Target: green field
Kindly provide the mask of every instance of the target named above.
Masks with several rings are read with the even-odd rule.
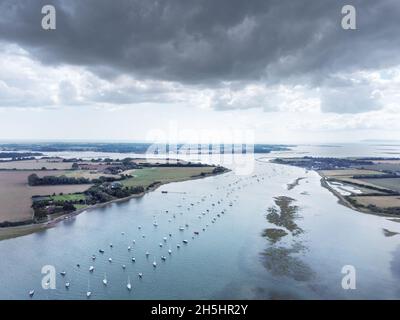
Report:
[[[55,201],[67,201],[76,202],[81,200],[85,200],[85,195],[81,193],[76,193],[78,194],[69,194],[50,196],[49,199]]]
[[[138,169],[132,172],[133,177],[122,181],[123,186],[133,187],[142,186],[145,188],[154,182],[158,181],[163,183],[180,181],[189,179],[193,176],[199,176],[202,172],[207,173],[211,173],[215,167],[162,167],[160,168],[150,168]]]
[[[89,206],[85,204],[74,204],[74,207],[78,210],[84,209],[85,208]]]
[[[359,179],[361,180],[368,183],[371,183],[377,186],[393,190],[393,191],[400,192],[400,177],[398,178],[389,178],[369,179]]]

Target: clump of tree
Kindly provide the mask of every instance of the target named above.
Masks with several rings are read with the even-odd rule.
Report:
[[[62,207],[62,211],[67,213],[76,211],[76,208],[73,203],[67,202],[66,201]]]
[[[389,173],[385,174],[376,174],[362,175],[364,174],[358,175],[353,175],[352,178],[355,179],[377,179],[394,178],[399,178],[400,180],[400,176],[394,173]]]
[[[1,152],[0,154],[0,158],[9,158],[14,160],[20,160],[35,159],[36,156],[40,156],[44,155],[42,153],[34,152]]]
[[[0,228],[9,227],[13,227],[27,225],[32,224],[34,221],[32,219],[28,219],[30,220],[18,221],[14,222],[6,221],[0,223]]]
[[[69,159],[64,158],[63,157],[62,162],[66,163],[70,163],[70,162],[74,163],[78,163],[84,161],[80,158],[67,158]]]
[[[87,198],[87,204],[94,204],[108,202],[117,199],[125,198],[135,194],[139,194],[144,192],[145,190],[143,186],[129,187],[125,186],[116,186],[112,184],[108,183],[103,183],[105,184],[97,185],[93,186],[84,192]]]
[[[76,211],[76,204],[86,204],[86,199],[72,200],[66,200],[68,201],[60,200],[54,200],[49,197],[33,197],[33,201],[32,208],[34,212],[34,217],[40,220],[45,218],[50,215],[57,213],[68,213]]]
[[[64,175],[60,176],[45,176],[41,178],[36,174],[35,173],[28,176],[28,183],[30,186],[49,185],[60,185],[81,184],[87,184],[91,183],[91,180],[87,178],[81,177],[76,178],[74,177],[68,177]]]
[[[138,163],[132,162],[133,158],[125,158],[120,162],[116,160],[116,161],[112,163],[106,162],[111,166],[109,166],[103,171],[106,173],[115,175],[119,174],[124,171],[135,169],[141,169],[142,167],[137,164]]]
[[[161,184],[161,181],[156,181],[147,186],[147,190],[149,190],[155,187],[160,184]]]
[[[101,185],[96,185],[89,188],[86,192],[85,190],[85,194],[87,197],[87,203],[93,205],[98,203],[102,203],[107,202],[113,200],[113,197],[107,193],[105,188]]]
[[[217,174],[226,172],[227,169],[221,166],[218,166],[214,168],[212,172],[213,174]]]

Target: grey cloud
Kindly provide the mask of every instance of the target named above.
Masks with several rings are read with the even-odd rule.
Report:
[[[58,97],[61,103],[68,105],[69,104],[76,104],[77,100],[77,91],[76,87],[69,81],[67,80],[63,80],[59,83],[58,88]]]
[[[209,87],[221,86],[226,81],[242,83],[256,81],[271,84],[300,83],[312,86],[329,86],[329,76],[334,73],[394,66],[400,64],[400,46],[399,29],[400,3],[396,0],[369,1],[355,0],[331,0],[327,1],[313,0],[191,0],[152,0],[132,1],[84,0],[80,1],[2,0],[0,4],[0,40],[19,44],[43,63],[53,65],[73,64],[83,66],[104,78],[111,78],[124,72],[136,78],[174,81],[186,85]],[[52,3],[57,7],[57,31],[43,31],[40,26],[41,5]],[[357,31],[345,31],[340,28],[341,8],[344,4],[354,4],[357,10]],[[109,94],[106,98],[124,101],[130,97]],[[331,110],[329,94],[326,94],[324,111]],[[339,112],[353,109],[346,105]]]
[[[0,108],[17,107],[29,108],[34,107],[40,107],[54,104],[50,97],[45,95],[44,96],[34,90],[35,89],[28,90],[18,87],[13,87],[9,86],[4,82],[0,80]]]
[[[63,1],[38,1],[4,0],[1,5],[0,38],[19,43],[45,63],[68,63],[87,66],[96,69],[139,74],[143,77],[181,81],[214,81],[268,78],[272,80],[283,80],[288,77],[320,71],[335,71],[344,69],[388,65],[399,62],[398,55],[389,54],[399,50],[398,38],[400,5],[396,0],[370,1],[351,1],[358,8],[358,31],[343,31],[340,26],[340,7],[350,1],[284,0],[254,0],[250,1],[234,0],[205,0],[201,1],[175,0],[110,1],[106,0]],[[53,32],[43,31],[40,26],[41,6],[50,2],[57,7],[57,30]],[[374,59],[386,56],[390,59]]]
[[[170,96],[172,90],[158,86],[160,85],[149,83],[145,88],[135,86],[131,84],[127,85],[108,85],[104,87],[99,83],[92,79],[88,79],[80,93],[75,86],[70,80],[62,80],[58,86],[58,104],[67,105],[107,104],[118,104],[123,105],[128,104],[148,102],[153,102],[164,103],[174,101]]]
[[[115,104],[119,104],[123,105],[125,104],[142,103],[149,102],[166,103],[176,101],[171,98],[168,91],[153,90],[153,88],[150,90],[138,90],[134,88],[116,88],[114,89],[103,90],[91,93],[85,97],[89,101],[94,103]]]
[[[381,109],[382,105],[380,100],[380,96],[379,92],[374,92],[369,86],[357,86],[355,90],[351,85],[350,87],[332,88],[325,88],[322,90],[321,101],[321,109],[323,112],[346,113],[361,113]]]

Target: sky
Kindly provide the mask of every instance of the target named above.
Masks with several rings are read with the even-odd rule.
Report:
[[[130,0],[93,0],[47,1],[0,0],[0,140],[58,140],[208,142],[316,143],[355,142],[366,140],[400,140],[400,2],[396,0],[325,0]],[[43,5],[52,4],[56,10],[56,30],[44,30],[41,25]],[[353,5],[356,10],[356,30],[342,29],[343,5]]]

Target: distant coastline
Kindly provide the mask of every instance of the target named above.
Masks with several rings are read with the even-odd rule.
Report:
[[[253,153],[269,153],[273,151],[288,151],[296,145],[272,144],[255,144],[248,148],[243,144],[197,144],[199,143],[190,144],[176,143],[178,144],[148,143],[119,143],[115,142],[103,143],[98,142],[94,143],[90,142],[53,142],[43,143],[45,142],[15,143],[10,142],[8,143],[0,143],[0,152],[6,152],[10,153],[25,152],[29,151],[33,154],[37,153],[56,152],[88,152],[111,153],[128,153],[145,154],[152,150],[155,154],[166,155],[177,150],[191,151],[190,154],[229,153],[242,151],[244,153],[252,152]]]

